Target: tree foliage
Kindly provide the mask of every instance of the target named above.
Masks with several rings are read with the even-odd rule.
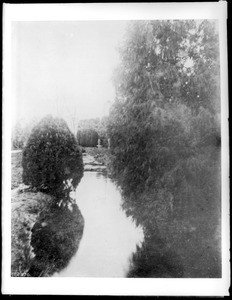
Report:
[[[111,111],[109,129],[112,147],[114,170],[125,184],[125,188],[132,184],[138,189],[141,184],[143,189],[152,172],[158,179],[169,169],[173,168],[175,163],[194,154],[200,146],[206,146],[220,140],[220,132],[217,120],[218,115],[219,91],[218,84],[214,84],[219,81],[218,48],[218,40],[213,23],[206,21],[201,22],[189,21],[148,21],[144,22],[132,22],[129,27],[127,40],[121,50],[121,57],[122,63],[115,75],[115,83],[117,96]],[[132,185],[129,189],[134,190]]]
[[[54,195],[60,199],[66,195],[77,186],[83,175],[83,165],[82,156],[76,139],[69,129],[66,123],[63,119],[55,118],[49,115],[41,120],[33,129],[23,153],[23,158],[22,162],[23,170],[23,182],[38,190]]]
[[[32,119],[31,121],[25,124],[26,123],[22,121],[24,120],[19,120],[13,128],[12,133],[11,142],[12,140],[12,149],[23,149],[23,148],[26,144],[29,137],[33,128],[36,124],[37,123],[35,119]]]
[[[189,222],[190,218],[205,217],[206,213],[202,216],[202,207],[207,204],[212,218],[218,217],[220,193],[220,186],[218,178],[220,161],[220,85],[218,37],[216,23],[212,21],[186,21],[138,21],[129,23],[126,39],[120,50],[121,64],[115,72],[114,81],[116,92],[116,98],[110,113],[108,131],[111,140],[112,168],[112,175],[121,187],[125,197],[124,206],[137,222],[143,225],[146,232],[152,235],[155,227],[159,228],[161,236],[170,238],[169,243],[175,243],[170,227],[170,221],[178,220],[178,230],[177,241],[181,236],[181,222]],[[214,219],[212,229],[218,223]],[[212,198],[209,204],[209,194]]]
[[[24,134],[23,129],[19,121],[14,127],[13,129],[12,136],[12,148],[15,149],[22,149],[25,144],[26,140],[26,138]]]

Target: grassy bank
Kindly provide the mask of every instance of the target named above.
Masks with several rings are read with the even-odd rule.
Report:
[[[11,178],[11,189],[13,189],[19,187],[20,184],[22,184],[22,163],[22,152],[12,152],[11,159],[11,173],[12,171]]]
[[[22,152],[12,153],[12,181],[11,188],[12,190],[11,205],[11,275],[20,277],[29,276],[49,276],[65,267],[71,257],[77,250],[82,236],[84,224],[84,219],[75,203],[66,208],[53,206],[54,200],[52,196],[39,192],[29,190],[28,187],[22,184],[22,166],[21,168]]]

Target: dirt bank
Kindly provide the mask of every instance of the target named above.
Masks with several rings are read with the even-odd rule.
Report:
[[[31,241],[31,231],[34,224],[37,220],[41,212],[48,209],[53,200],[51,196],[40,193],[31,192],[24,190],[22,186],[12,191],[11,213],[12,211],[11,220],[11,276],[26,276],[27,273],[31,265],[31,262],[34,256],[33,249],[30,243]]]

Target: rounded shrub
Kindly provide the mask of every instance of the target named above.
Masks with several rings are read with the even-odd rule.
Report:
[[[64,195],[68,195],[70,191],[76,188],[83,175],[83,165],[82,154],[75,137],[70,130],[66,122],[62,119],[53,117],[49,115],[44,118],[34,127],[23,152],[22,166],[23,168],[23,182],[39,191],[45,192],[49,194],[54,195],[58,198],[64,197]]]

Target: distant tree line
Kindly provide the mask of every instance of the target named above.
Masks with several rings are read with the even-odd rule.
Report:
[[[97,118],[81,120],[78,125],[77,135],[77,139],[80,145],[84,147],[96,147],[98,144],[98,140],[100,140],[100,144],[104,147],[108,147],[107,134],[107,124],[108,120],[107,116],[102,118]]]
[[[77,131],[77,139],[80,145],[84,147],[96,147],[98,143],[99,136],[97,132],[93,129],[82,129]]]
[[[34,119],[26,123],[22,120],[17,121],[17,122],[13,128],[12,131],[11,141],[11,145],[12,149],[23,149],[26,144],[29,137],[34,126],[36,125],[37,121],[38,120]]]
[[[108,143],[107,126],[108,120],[107,116],[102,118],[94,118],[90,119],[82,120],[78,122],[78,129],[76,133],[76,137],[80,146],[87,147],[96,147],[98,144],[98,140],[100,140],[100,144],[104,147],[108,147]],[[24,120],[19,120],[13,128],[11,141],[12,149],[23,149],[26,144],[29,137],[33,128],[36,125],[37,121],[36,119],[26,123],[22,121]]]

